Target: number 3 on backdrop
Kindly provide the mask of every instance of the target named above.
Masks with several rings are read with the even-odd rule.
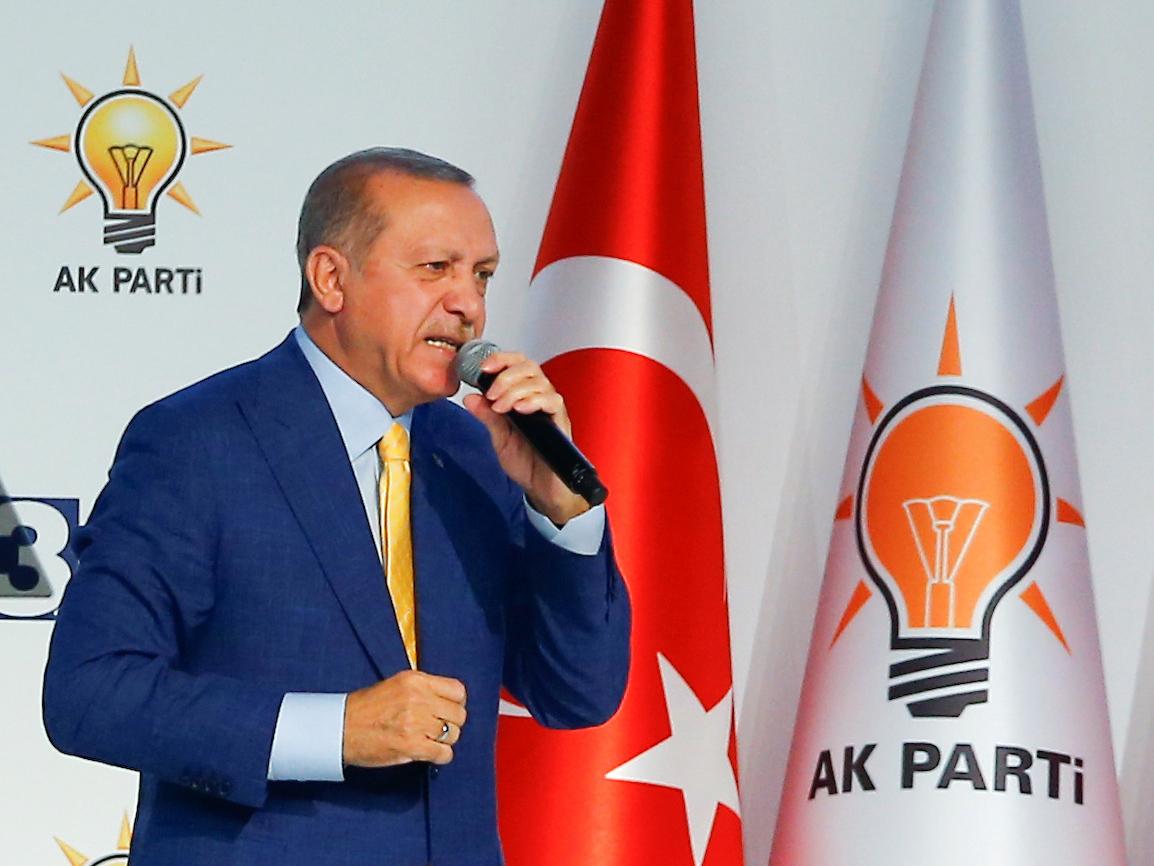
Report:
[[[0,619],[53,619],[64,589],[77,564],[70,545],[78,525],[79,503],[76,499],[20,498],[2,497],[0,501]]]

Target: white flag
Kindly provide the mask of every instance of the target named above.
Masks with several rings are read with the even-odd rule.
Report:
[[[1085,536],[1021,20],[1016,2],[940,0],[934,13],[881,285],[808,663],[771,864],[903,866],[982,864],[1074,866],[1124,865],[1122,830]]]

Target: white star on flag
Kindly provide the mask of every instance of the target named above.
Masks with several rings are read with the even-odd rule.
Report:
[[[724,805],[740,816],[737,782],[728,752],[732,719],[732,689],[711,709],[707,710],[687,682],[664,656],[658,652],[657,656],[671,732],[670,736],[607,773],[606,779],[657,785],[681,790],[695,866],[702,866],[718,806]]]

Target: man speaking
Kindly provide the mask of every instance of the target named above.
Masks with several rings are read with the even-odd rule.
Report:
[[[141,771],[132,866],[252,864],[493,866],[502,862],[496,820],[493,747],[502,684],[545,725],[563,728],[597,725],[613,715],[627,677],[630,608],[601,507],[591,508],[561,482],[508,420],[510,413],[545,413],[568,433],[565,405],[538,365],[516,353],[496,352],[482,362],[488,390],[465,398],[467,412],[445,400],[458,389],[455,351],[485,327],[485,292],[499,260],[492,222],[467,173],[438,159],[407,150],[375,148],[340,159],[316,177],[301,209],[297,247],[302,279],[299,327],[264,357],[207,379],[142,410],[127,427],[106,485],[77,544],[81,564],[60,609],[45,676],[44,717],[49,737],[61,751]]]

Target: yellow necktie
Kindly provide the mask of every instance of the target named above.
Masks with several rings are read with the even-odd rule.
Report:
[[[410,664],[415,669],[417,665],[415,598],[410,513],[410,484],[411,476],[408,434],[400,424],[395,423],[378,443],[381,466],[378,490],[381,529],[382,561],[399,628]]]

